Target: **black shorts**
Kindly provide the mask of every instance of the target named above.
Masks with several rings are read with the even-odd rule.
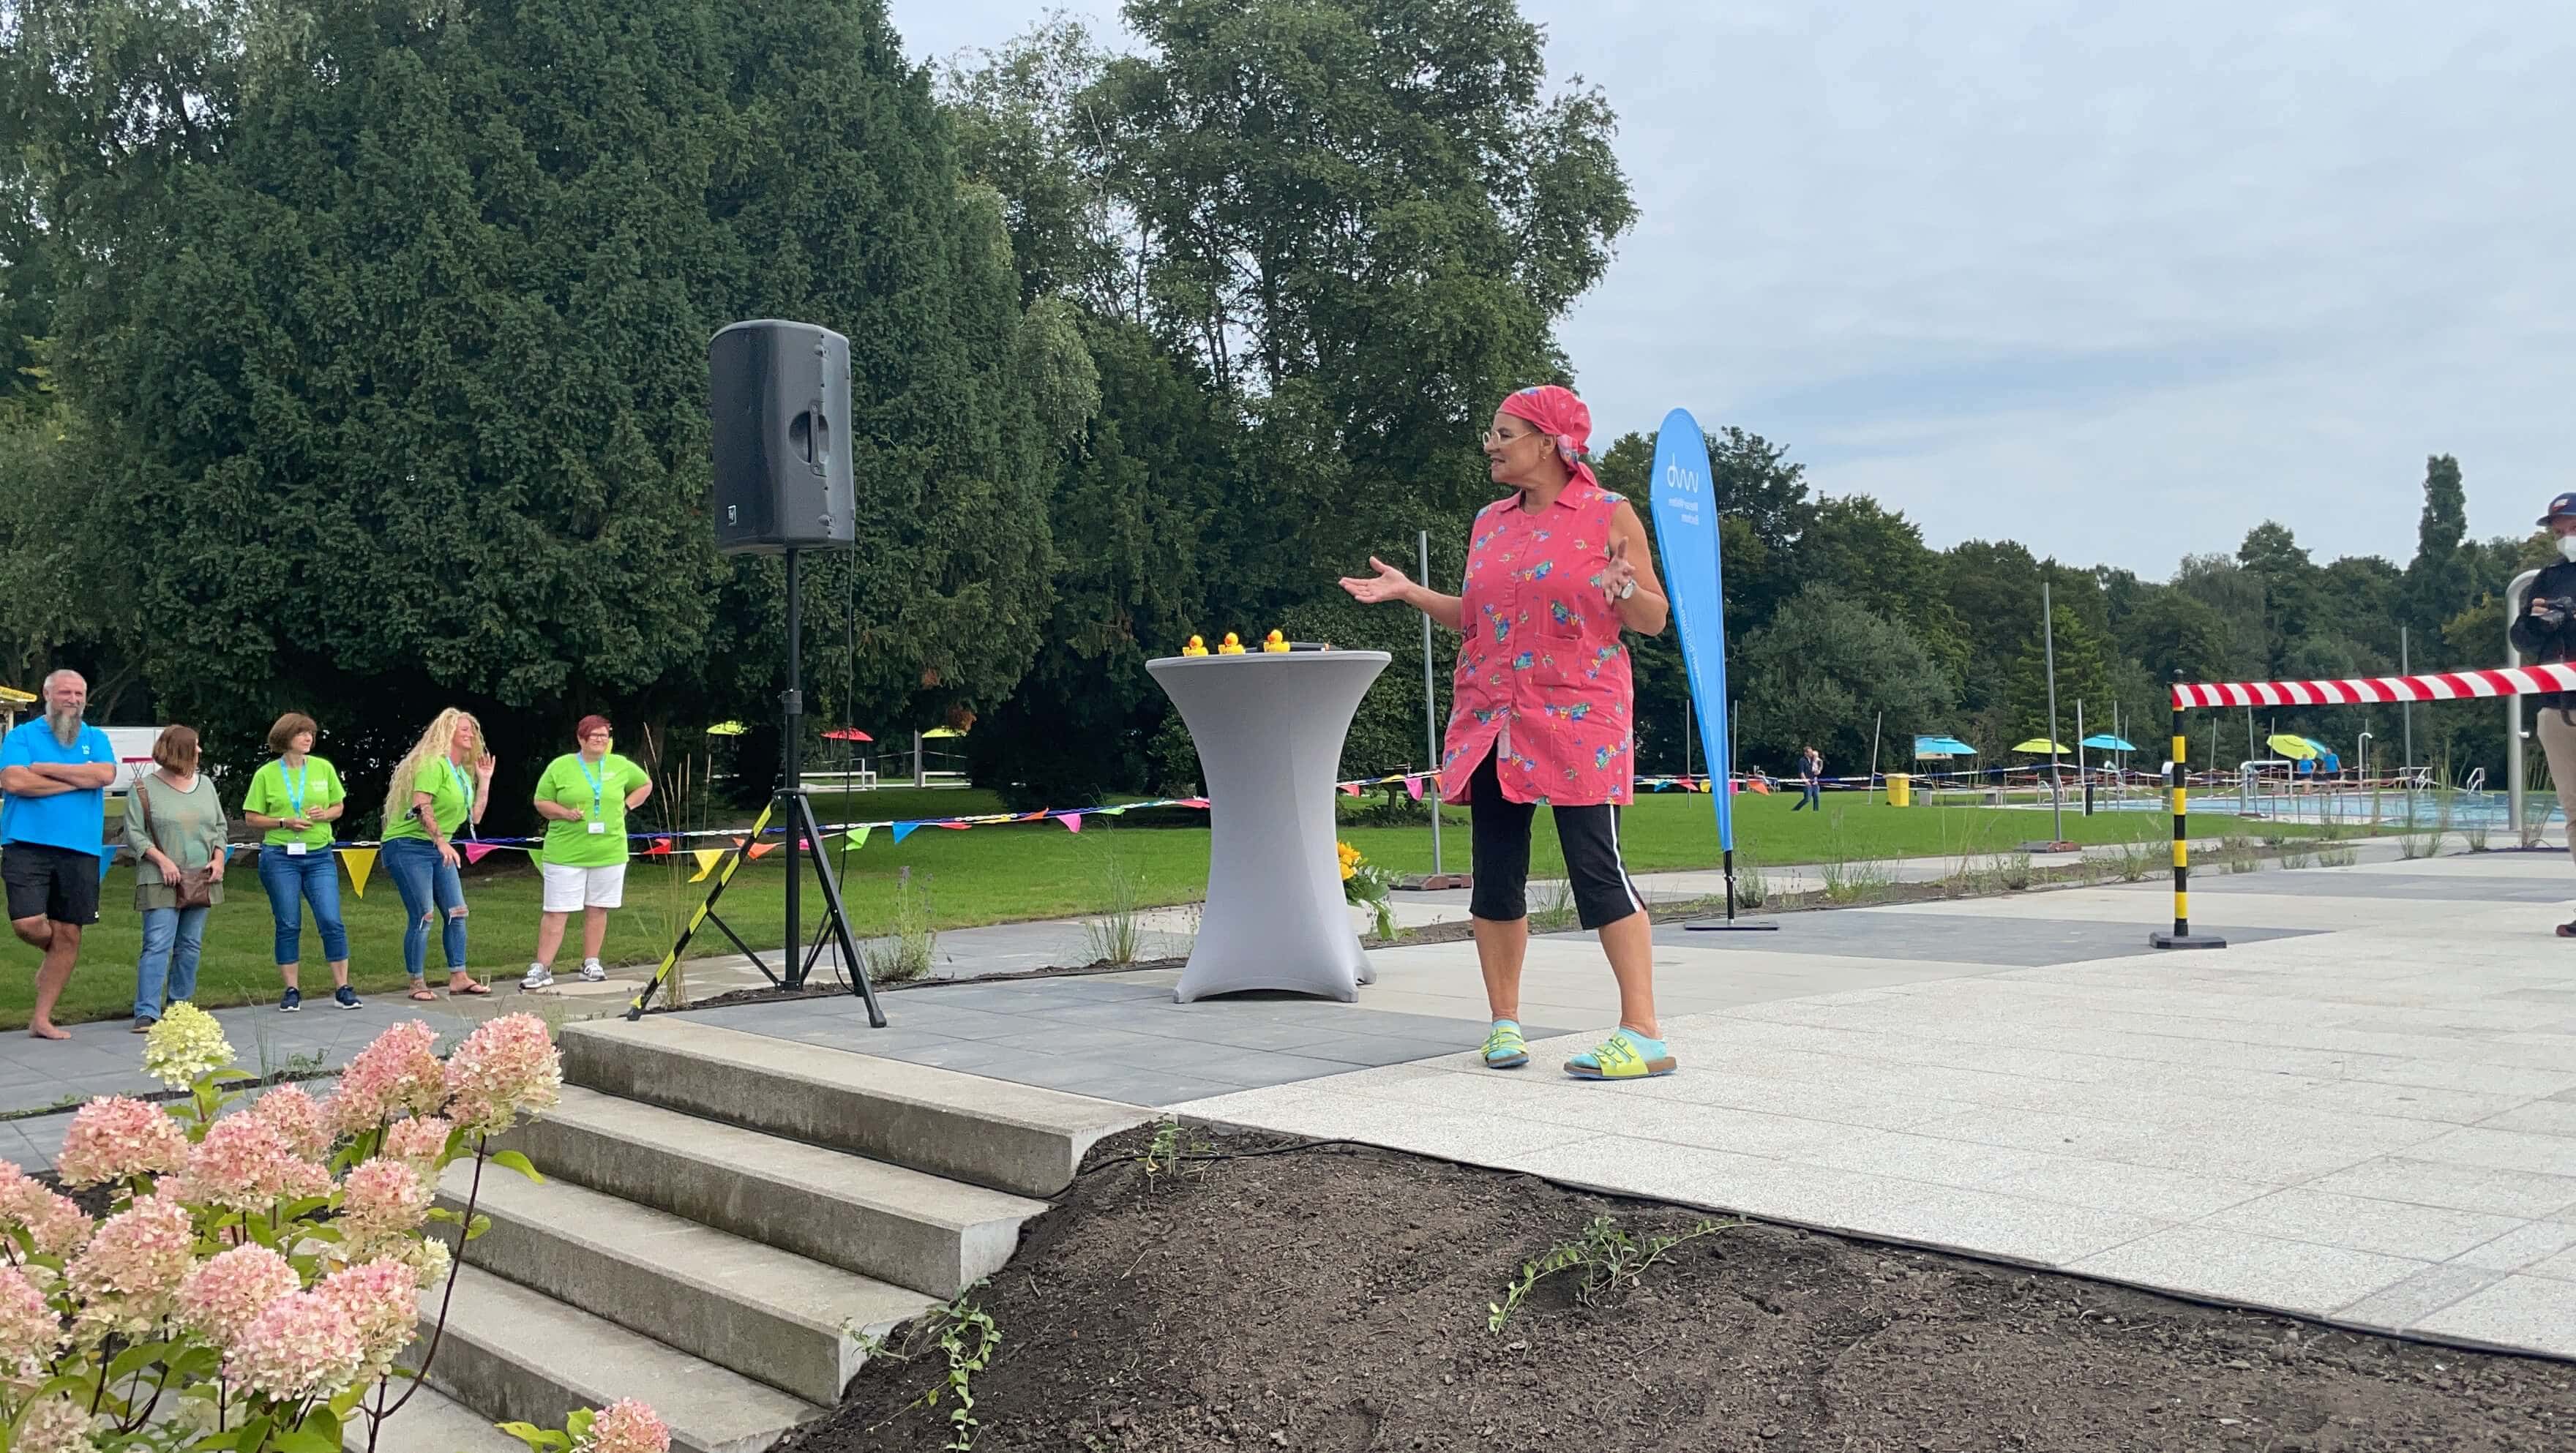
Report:
[[[1526,888],[1535,805],[1510,801],[1502,793],[1493,756],[1489,755],[1469,781],[1473,867],[1470,911],[1475,918],[1501,922],[1519,921],[1527,917]],[[1644,899],[1626,873],[1619,849],[1615,805],[1552,806],[1578,920],[1583,929],[1596,930],[1644,910]]]
[[[100,856],[45,844],[13,843],[0,850],[0,880],[5,882],[8,917],[13,921],[36,918],[76,925],[94,924],[99,918]]]

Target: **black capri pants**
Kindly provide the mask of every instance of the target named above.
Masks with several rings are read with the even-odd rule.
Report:
[[[1490,753],[1469,780],[1473,877],[1470,910],[1474,918],[1511,923],[1527,918],[1526,890],[1535,805],[1508,800],[1500,789],[1494,755]],[[1579,923],[1585,930],[1596,930],[1643,911],[1645,902],[1626,872],[1619,850],[1616,805],[1552,806]]]

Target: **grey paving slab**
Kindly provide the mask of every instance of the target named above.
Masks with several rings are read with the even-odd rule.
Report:
[[[1831,954],[1891,960],[1922,960],[2002,966],[2047,966],[2153,954],[2142,926],[2086,919],[2009,918],[1877,909],[1794,915],[1777,934],[1692,933],[1677,926],[1659,927],[1653,936],[1658,945],[1726,953]],[[2278,929],[2212,920],[2206,926],[2237,944],[2299,936],[2311,930]]]
[[[2512,1275],[2448,1305],[2412,1324],[2419,1330],[2511,1348],[2538,1350],[2565,1357],[2576,1357],[2576,1282],[2529,1275]]]
[[[2073,1271],[2324,1316],[2413,1277],[2429,1264],[2421,1260],[2286,1240],[2189,1224],[2163,1230],[2069,1264]]]
[[[2375,1157],[2307,1182],[2311,1189],[2358,1196],[2510,1216],[2553,1217],[2576,1205],[2576,1178],[2428,1160],[2402,1155]]]
[[[2545,878],[2483,874],[2437,874],[2382,872],[2359,874],[2278,871],[2241,875],[2195,871],[2190,886],[2194,899],[2249,894],[2410,900],[2432,902],[2485,902],[2560,903],[2576,896],[2576,878],[2557,876]]]
[[[2576,1220],[2533,1221],[2450,1258],[2453,1265],[2504,1272],[2531,1270],[2547,1274],[2576,1275],[2576,1261],[2561,1256],[2576,1245]],[[2565,1272],[2551,1271],[2549,1267],[2566,1267]]]
[[[2404,1331],[2459,1301],[2500,1281],[2507,1273],[2454,1264],[2428,1267],[2393,1285],[2359,1299],[2336,1312],[2339,1319],[2391,1331]]]
[[[2512,1218],[2293,1188],[2217,1210],[2200,1220],[2201,1225],[2323,1245],[2422,1259],[2450,1259],[2492,1242],[2526,1224]]]

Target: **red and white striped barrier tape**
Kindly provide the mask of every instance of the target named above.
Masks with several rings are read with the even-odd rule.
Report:
[[[2536,693],[2576,691],[2576,665],[2553,663],[2518,667],[2378,678],[2238,683],[2182,684],[2170,688],[2176,707],[2319,706],[2493,698]]]

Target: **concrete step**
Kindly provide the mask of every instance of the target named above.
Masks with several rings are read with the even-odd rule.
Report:
[[[676,1015],[653,1015],[637,1023],[612,1018],[567,1026],[559,1039],[567,1081],[603,1092],[1021,1195],[1051,1197],[1069,1185],[1086,1150],[1098,1140],[1151,1118],[1144,1108],[729,1029]]]
[[[557,1108],[511,1131],[503,1143],[525,1153],[542,1173],[943,1300],[1000,1268],[1016,1248],[1021,1223],[1045,1210],[1045,1203],[568,1085]]]
[[[864,1359],[856,1333],[876,1337],[938,1305],[932,1298],[560,1180],[534,1185],[519,1175],[486,1166],[474,1207],[492,1219],[488,1231],[465,1247],[468,1263],[815,1404],[833,1405]],[[470,1162],[450,1166],[440,1192],[442,1204],[461,1209],[474,1174]]]
[[[527,1453],[526,1446],[485,1419],[427,1385],[396,1393],[403,1406],[387,1418],[370,1446],[369,1423],[363,1414],[353,1414],[343,1430],[343,1446],[351,1453]]]
[[[560,1428],[571,1411],[632,1397],[650,1404],[671,1428],[675,1453],[762,1453],[786,1430],[821,1413],[822,1408],[467,1265],[458,1269],[445,1328],[428,1369],[429,1384],[485,1419]],[[431,1287],[420,1294],[423,1339],[436,1324],[443,1287]],[[415,1366],[425,1347],[416,1343],[410,1359]]]

